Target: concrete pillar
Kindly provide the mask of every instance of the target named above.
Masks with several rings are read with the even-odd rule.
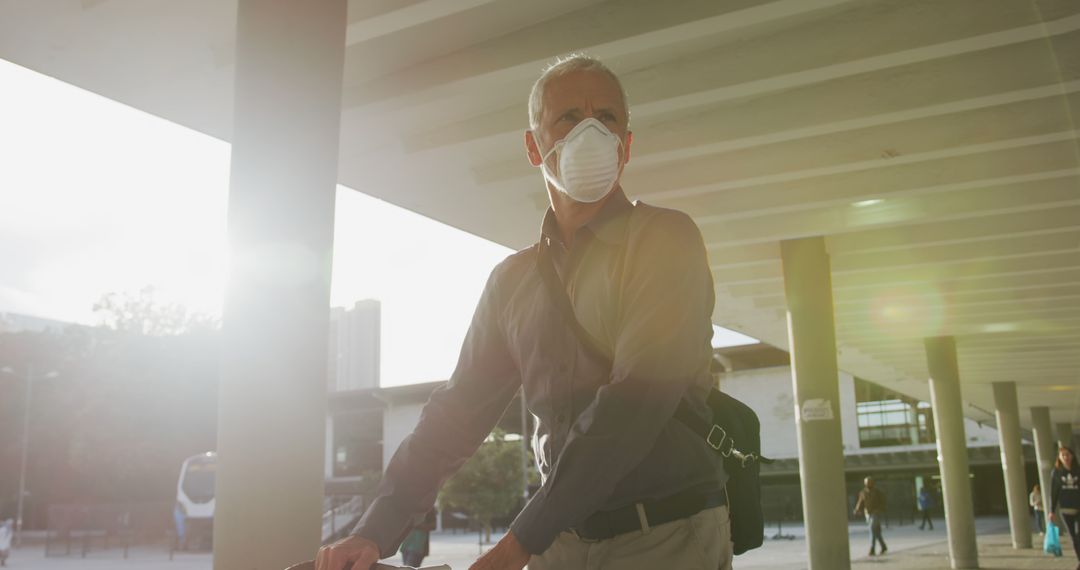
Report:
[[[839,404],[840,400],[830,263],[823,237],[781,241],[785,292],[788,310],[789,343],[797,423],[800,477],[810,570],[837,570],[850,568],[848,512],[844,473],[844,461]]]
[[[1058,443],[1059,442],[1064,446],[1072,448],[1072,425],[1068,422],[1060,422],[1055,424],[1055,430]]]
[[[324,479],[330,479],[334,477],[335,453],[334,417],[329,413],[326,418],[325,434],[324,438],[325,442],[324,461]]]
[[[1032,548],[1031,521],[1028,511],[1028,498],[1024,459],[1021,445],[1019,415],[1016,386],[1014,382],[994,382],[993,388],[997,426],[1012,540],[1014,549]]]
[[[938,461],[941,475],[951,567],[955,569],[969,569],[978,568],[978,557],[975,536],[972,495],[969,471],[959,375],[956,353],[955,340],[951,337],[933,337],[924,340],[930,379],[929,380],[937,439]]]
[[[1051,475],[1057,452],[1056,443],[1051,430],[1050,416],[1048,406],[1031,407],[1031,413],[1034,441],[1039,477],[1040,488],[1043,496],[1044,505],[1049,515],[1051,491]]]
[[[218,432],[219,461],[214,532],[214,570],[277,570],[313,557],[320,543],[325,444],[327,347],[332,244],[346,22],[346,1],[238,0],[235,93],[228,220],[231,266],[225,305]]]

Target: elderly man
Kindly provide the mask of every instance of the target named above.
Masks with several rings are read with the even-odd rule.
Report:
[[[709,419],[705,398],[710,387],[711,326],[714,292],[701,232],[686,214],[628,201],[619,182],[633,143],[626,97],[618,78],[597,59],[576,55],[556,61],[536,81],[529,99],[530,128],[525,133],[525,150],[530,163],[541,170],[551,205],[543,220],[538,244],[508,257],[492,271],[449,384],[433,393],[416,428],[394,455],[375,500],[350,537],[319,550],[318,570],[361,569],[393,554],[415,520],[432,506],[440,485],[473,454],[521,387],[529,409],[538,419],[533,445],[543,483],[498,544],[473,564],[473,570],[634,569],[678,568],[682,570],[730,568],[731,548],[725,473],[717,457],[700,436],[673,417],[679,405]]]

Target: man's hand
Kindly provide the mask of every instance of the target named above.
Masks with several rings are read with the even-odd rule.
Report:
[[[469,570],[522,570],[529,561],[530,555],[525,551],[512,532],[508,532],[491,550],[486,553],[471,566]]]
[[[321,547],[316,557],[315,564],[316,570],[368,570],[379,561],[380,555],[378,546],[370,540],[357,536],[350,536],[326,546]]]

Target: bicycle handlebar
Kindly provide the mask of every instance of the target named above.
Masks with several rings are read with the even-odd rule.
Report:
[[[397,566],[380,563],[376,563],[372,568],[372,570],[452,570],[449,565],[428,566],[417,568],[406,566]],[[291,567],[285,570],[314,570],[314,561],[309,561],[304,563],[298,564]]]
[[[428,566],[417,568],[406,566],[394,566],[380,563],[371,568],[374,570],[452,570],[449,565]]]

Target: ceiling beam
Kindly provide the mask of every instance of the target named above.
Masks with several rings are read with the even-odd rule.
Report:
[[[837,313],[852,310],[862,310],[867,306],[883,304],[887,302],[901,303],[908,302],[923,302],[929,294],[940,297],[942,303],[951,306],[959,306],[973,304],[1012,303],[1061,298],[1070,299],[1080,290],[1080,281],[1057,285],[1002,289],[964,293],[953,293],[948,291],[916,292],[912,290],[904,291],[884,289],[877,294],[856,298],[842,298],[834,295],[834,306]],[[786,308],[786,301],[783,294],[752,298],[755,307],[763,309]]]
[[[888,319],[891,313],[900,316],[895,309],[911,308],[940,307],[952,314],[985,314],[1006,312],[1070,310],[1070,308],[1080,308],[1080,293],[1062,296],[1027,299],[1006,299],[995,301],[960,303],[944,301],[939,304],[931,305],[924,300],[916,298],[906,302],[902,300],[887,299],[879,303],[869,303],[858,305],[844,305],[835,307],[835,314],[838,319],[848,316],[860,317],[861,316]],[[1072,293],[1080,292],[1074,288]]]
[[[833,274],[851,271],[866,271],[899,267],[911,267],[974,259],[990,259],[1050,251],[1080,250],[1080,218],[1073,227],[1067,230],[1021,235],[1002,233],[997,237],[974,241],[941,245],[918,246],[886,253],[874,251],[831,255]]]
[[[1015,255],[1007,255],[998,257],[972,258],[958,262],[900,267],[871,271],[846,271],[833,274],[833,285],[838,288],[896,283],[903,283],[909,281],[942,281],[972,279],[978,279],[988,276],[1006,276],[1018,274],[1049,272],[1059,272],[1065,269],[1080,269],[1080,250],[1074,247],[1061,250]]]
[[[937,282],[1031,273],[1059,272],[1065,269],[1080,269],[1080,249],[1072,247],[1056,250],[996,256],[975,257],[949,262],[914,264],[867,270],[846,270],[833,272],[832,277],[834,291],[848,287],[886,287],[915,282]],[[713,275],[716,282],[727,286],[775,281],[783,281],[782,268],[779,263],[768,263],[730,269],[713,269]]]
[[[827,241],[831,257],[852,253],[889,252],[926,247],[978,242],[1000,239],[1002,235],[1029,236],[1080,229],[1080,206],[1062,208],[993,215],[941,222],[916,223],[904,226],[864,230],[828,236]],[[708,246],[709,257],[714,267],[780,259],[779,243],[760,243],[732,246],[714,243]]]
[[[1080,346],[1080,330],[1072,335],[1064,334],[1005,334],[1001,333],[972,335],[957,338],[958,350],[965,351],[999,351],[1018,350],[1022,351],[1055,350],[1073,350]],[[860,349],[874,353],[900,353],[904,352],[919,353],[925,352],[920,340],[912,339],[870,338],[854,339],[852,344]]]
[[[901,282],[883,283],[839,288],[834,284],[834,298],[837,303],[858,302],[881,295],[904,294],[913,295],[967,293],[993,292],[1018,290],[1035,287],[1054,287],[1080,282],[1080,268],[1063,267],[1037,273],[1008,276],[994,276],[957,280],[944,280],[922,277],[918,279],[907,278]],[[751,302],[757,298],[783,296],[783,282],[764,282],[744,285],[725,285],[717,282],[717,291],[734,298]]]
[[[438,45],[434,44],[429,58],[418,64],[375,77],[353,82],[343,101],[344,106],[394,106],[445,97],[464,96],[477,89],[505,89],[506,83],[518,80],[532,81],[552,54],[584,50],[604,59],[615,60],[628,55],[707,38],[842,4],[847,0],[786,0],[755,5],[750,1],[720,2],[685,0],[657,3],[634,0],[610,0],[515,30],[500,30],[504,34],[449,53],[434,52]],[[366,60],[353,61],[346,59],[346,76],[351,78],[353,65],[363,69]],[[512,7],[518,3],[504,2]]]
[[[680,159],[686,156],[680,149],[701,147],[700,154],[731,150],[713,136],[705,140],[692,123],[703,121],[720,125],[743,123],[696,112],[689,122],[685,111],[731,102],[738,103],[776,93],[789,93],[823,83],[835,83],[838,90],[845,91],[841,81],[883,71],[910,77],[913,68],[943,61],[953,61],[1019,45],[1030,51],[1016,56],[1050,58],[1044,38],[1080,29],[1078,23],[1065,16],[1046,25],[1024,7],[1003,5],[991,12],[985,5],[954,1],[940,10],[972,13],[974,9],[988,17],[968,20],[971,36],[958,40],[946,33],[948,17],[940,12],[931,15],[914,4],[898,3],[891,7],[894,18],[860,18],[859,12],[870,14],[879,7],[853,5],[840,7],[848,12],[841,17],[819,18],[811,24],[785,30],[779,34],[759,33],[742,41],[737,37],[712,49],[682,55],[676,64],[655,68],[617,69],[634,105],[635,129],[657,130],[659,136],[643,138],[640,155],[645,162],[669,160],[663,153],[675,151]],[[520,115],[506,111],[521,105],[510,101],[504,106],[488,106],[448,124],[422,127],[406,137],[405,147],[412,150],[459,144],[521,130]],[[958,73],[978,74],[982,66],[971,61],[957,61],[954,73],[937,73],[940,77],[927,82],[914,78],[905,88],[911,101],[918,101],[913,92],[930,85],[973,101],[988,94],[974,90],[972,81],[949,90]],[[860,118],[827,112],[839,98],[818,97],[808,93],[793,93],[823,112],[819,125]],[[850,124],[841,129],[846,130],[976,108],[959,106],[948,109],[917,111],[878,123]],[[490,181],[521,174],[516,164],[497,163],[481,171],[478,181]],[[1029,89],[1069,80],[1059,74],[1026,84]],[[860,114],[882,116],[911,109],[911,104]],[[900,34],[885,29],[904,19],[909,20],[908,33]],[[1005,59],[1000,52],[986,55],[1002,63]],[[846,59],[854,52],[868,56],[857,60]],[[882,104],[894,104],[895,98],[878,98]],[[1040,72],[1029,67],[1023,70],[1028,76]],[[589,40],[579,36],[576,50]],[[737,125],[720,132],[738,133]],[[879,41],[884,34],[895,39],[890,42]],[[838,62],[814,68],[819,61]],[[847,86],[845,101],[850,101],[851,85]],[[538,69],[543,61],[535,61],[530,69]],[[830,131],[826,129],[814,131],[817,136]],[[940,95],[929,99],[940,104]],[[833,38],[828,42],[817,41],[822,37]],[[1024,81],[1014,76],[1013,85]]]
[[[915,247],[977,242],[987,239],[995,239],[1002,235],[1037,235],[1043,233],[1080,228],[1080,206],[996,215],[943,222],[916,223],[899,228],[873,229],[830,236],[827,240],[831,256],[862,252],[890,252]]]

